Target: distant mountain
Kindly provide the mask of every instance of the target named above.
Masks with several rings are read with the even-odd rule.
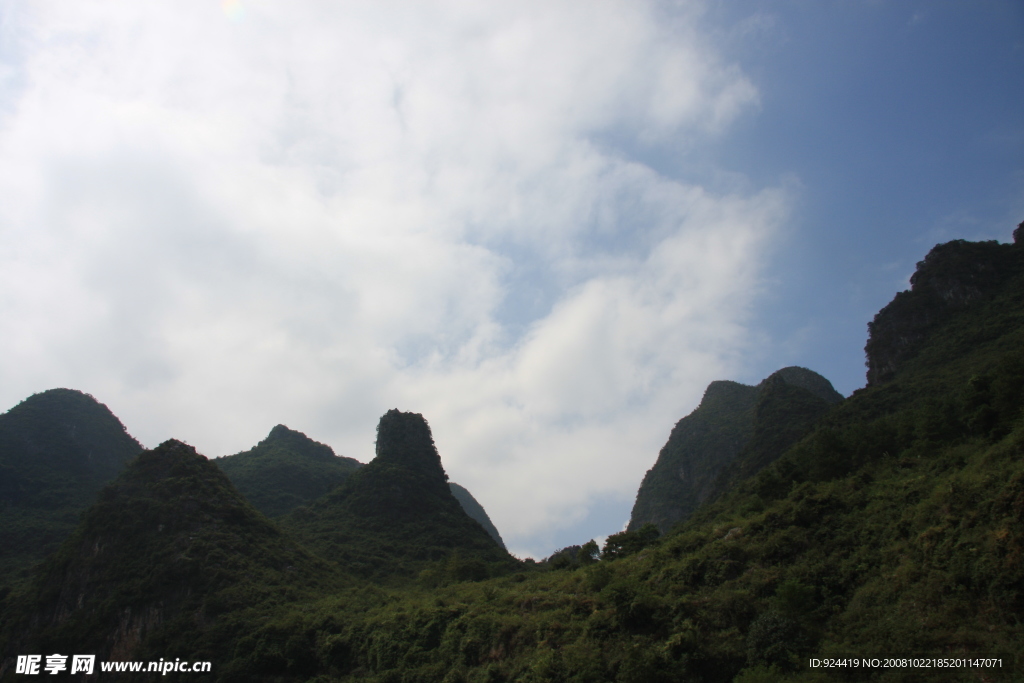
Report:
[[[68,389],[53,389],[30,397],[0,416],[0,586],[24,577],[28,568],[53,552],[78,524],[79,516],[95,499],[97,492],[124,469],[126,463],[141,452],[142,448],[107,407],[88,394]]]
[[[770,463],[807,432],[814,422],[842,398],[827,379],[805,368],[787,367],[775,372],[755,387],[729,381],[716,381],[709,385],[698,408],[675,425],[654,466],[647,472],[640,487],[627,529],[634,532],[646,523],[654,523],[663,534],[699,507]]]
[[[225,472],[236,488],[252,505],[269,517],[276,518],[287,514],[296,508],[322,496],[342,482],[363,464],[355,459],[337,456],[331,448],[283,425],[276,425],[268,436],[251,449],[234,455],[218,458],[213,461]]]
[[[429,563],[443,560],[454,553],[485,565],[508,566],[512,559],[483,527],[466,513],[450,489],[427,423],[421,415],[390,410],[382,417],[377,427],[376,458],[349,476],[346,481],[307,507],[298,509],[281,520],[282,527],[320,556],[339,562],[342,567],[363,576],[411,575]]]
[[[453,482],[449,482],[449,487],[452,494],[460,504],[465,512],[473,519],[479,523],[495,541],[500,545],[502,549],[506,548],[504,543],[497,529],[491,521],[485,510],[482,506],[471,494],[467,489]]]
[[[197,660],[223,658],[223,637],[245,635],[233,630],[233,613],[284,599],[296,600],[342,584],[333,569],[282,535],[276,526],[246,503],[218,468],[188,445],[172,440],[137,457],[122,475],[104,489],[71,537],[38,570],[31,589],[5,607],[0,640],[4,669],[9,670],[15,653],[95,653],[99,659],[138,659],[182,656]]]

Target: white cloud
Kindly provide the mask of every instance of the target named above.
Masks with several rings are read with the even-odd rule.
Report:
[[[0,276],[0,397],[8,405],[49,386],[81,387],[106,402],[147,446],[175,435],[213,456],[248,448],[281,421],[362,460],[370,459],[376,418],[390,406],[424,413],[431,422],[448,470],[484,504],[513,549],[544,555],[537,535],[583,517],[589,503],[604,495],[631,496],[675,420],[694,405],[708,381],[727,375],[744,347],[746,314],[756,295],[766,239],[786,214],[785,190],[721,196],[645,166],[641,151],[669,143],[678,149],[726,131],[730,122],[757,104],[754,86],[700,36],[698,4],[659,5],[636,2],[300,2],[243,2],[224,9],[212,3],[78,3],[10,11],[3,30],[13,48],[0,77]]]

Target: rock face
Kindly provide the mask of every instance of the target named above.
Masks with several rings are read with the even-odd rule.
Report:
[[[808,429],[810,424],[843,398],[827,379],[805,368],[788,367],[776,372],[755,387],[728,381],[716,381],[709,385],[698,408],[675,425],[654,466],[646,474],[639,490],[627,529],[633,531],[648,523],[654,523],[663,534],[703,504],[715,498],[737,480],[752,475],[776,458]]]
[[[283,425],[276,425],[264,440],[248,451],[220,458],[214,461],[227,475],[239,492],[256,508],[271,518],[281,517],[325,494],[343,481],[363,464],[354,459],[337,456],[331,448]]]
[[[423,416],[417,413],[405,413],[392,409],[382,416],[377,427],[377,436],[374,461],[383,466],[392,466],[399,467],[422,474],[427,482],[436,487],[444,486],[447,481],[447,476],[444,471],[428,425]]]
[[[868,326],[869,336],[866,346],[867,384],[873,387],[893,377],[904,363],[916,355],[928,335],[940,324],[951,317],[986,300],[998,292],[1006,281],[1024,271],[1024,251],[1021,247],[1022,227],[1018,226],[1014,234],[1015,243],[953,241],[935,246],[918,266],[911,280],[911,289],[900,293],[878,313]]]
[[[94,501],[99,489],[123,470],[127,462],[139,454],[142,448],[107,407],[88,394],[68,389],[53,389],[30,397],[0,417],[0,586],[19,577],[31,566],[56,549],[78,524],[80,514]]]
[[[194,659],[212,659],[202,639],[216,640],[208,631],[222,613],[248,608],[284,590],[296,591],[334,580],[333,570],[285,537],[269,520],[248,505],[218,468],[188,445],[172,440],[139,455],[117,479],[105,488],[70,538],[37,571],[33,585],[12,621],[6,622],[7,652],[85,652],[97,654],[99,659],[141,659],[153,638],[163,639],[165,645],[177,636],[196,639]]]
[[[428,425],[422,415],[391,410],[382,417],[378,426],[375,459],[355,472],[341,485],[306,508],[300,508],[282,520],[283,527],[322,557],[339,562],[342,568],[364,577],[381,578],[391,575],[413,575],[428,562],[442,560],[455,553],[487,563],[507,563],[512,559],[477,521],[471,518],[452,494]]]

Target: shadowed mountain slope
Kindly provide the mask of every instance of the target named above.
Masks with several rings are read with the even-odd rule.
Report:
[[[0,586],[24,576],[28,568],[56,549],[78,524],[79,516],[94,500],[101,487],[120,473],[130,459],[143,449],[107,407],[89,395],[69,389],[53,389],[32,396],[0,416]]]
[[[729,381],[717,381],[710,384],[698,408],[677,423],[653,467],[646,474],[637,495],[627,530],[635,531],[647,523],[655,524],[663,534],[707,501],[712,500],[738,481],[755,473],[780,455],[789,446],[806,433],[812,424],[842,397],[825,378],[805,368],[788,367],[776,372],[754,387]]]
[[[344,568],[363,576],[410,575],[428,562],[442,560],[457,551],[464,557],[487,563],[508,564],[512,559],[478,522],[469,517],[451,492],[428,426],[422,415],[391,410],[382,417],[377,429],[376,457],[324,497],[282,519],[282,527],[321,556],[338,562]]]
[[[504,543],[497,529],[491,521],[485,510],[467,489],[453,482],[449,482],[449,487],[452,494],[460,504],[465,512],[473,519],[479,523],[502,549],[506,548]]]
[[[219,469],[188,445],[172,440],[137,457],[122,475],[105,488],[70,538],[38,568],[31,589],[4,604],[3,642],[4,666],[9,668],[15,652],[93,652],[101,659],[158,659],[164,656],[216,660],[224,657],[224,638],[242,635],[234,627],[238,614],[282,600],[297,601],[343,584],[335,570],[292,542],[242,498]]]

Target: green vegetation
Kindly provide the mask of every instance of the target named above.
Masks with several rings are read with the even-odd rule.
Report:
[[[4,653],[47,652],[95,653],[102,658],[165,658],[216,659],[220,661],[265,609],[287,603],[292,609],[312,597],[344,589],[346,582],[327,564],[296,545],[238,495],[220,470],[190,447],[172,440],[135,458],[123,475],[106,487],[72,536],[39,567],[29,591],[5,599],[3,636]]]
[[[301,505],[305,505],[322,496],[339,484],[363,464],[354,459],[336,456],[331,448],[283,425],[276,425],[264,440],[250,450],[213,460],[225,473],[238,491],[255,507],[268,517],[275,518],[282,517]]]
[[[744,435],[727,468],[700,470],[708,501],[663,534],[651,522],[609,537],[600,554],[594,541],[563,549],[543,562],[513,562],[452,497],[423,417],[390,410],[379,426],[377,458],[324,496],[281,520],[287,535],[243,501],[215,466],[173,441],[143,455],[101,497],[70,540],[40,568],[31,587],[0,596],[1,681],[14,680],[9,652],[73,650],[122,653],[127,658],[180,656],[214,661],[212,680],[419,682],[436,681],[937,681],[1021,680],[1024,600],[1024,246],[951,244],[932,250],[909,291],[876,317],[868,347],[869,372],[890,368],[842,403],[781,372],[755,388],[715,382],[698,410],[672,432],[723,451],[728,433]],[[806,659],[846,655],[999,656],[999,670],[809,670]],[[291,536],[329,561],[317,559],[289,540]]]
[[[29,568],[53,552],[78,524],[80,515],[93,503],[100,488],[123,470],[125,463],[143,450],[108,409],[89,395],[69,389],[53,389],[30,397],[0,417],[0,589],[26,580]]]

